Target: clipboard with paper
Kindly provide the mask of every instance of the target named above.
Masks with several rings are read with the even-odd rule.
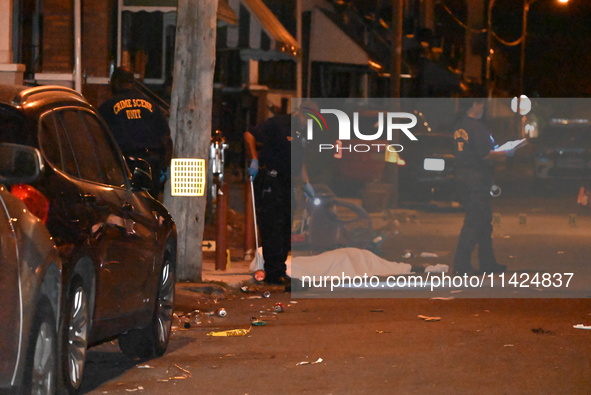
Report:
[[[527,140],[527,139],[523,138],[525,139],[521,139],[509,141],[494,149],[495,152],[506,151],[512,150],[520,147],[526,144]]]

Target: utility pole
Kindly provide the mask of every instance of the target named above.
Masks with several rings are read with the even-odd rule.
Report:
[[[486,66],[486,70],[485,79],[487,91],[487,95],[490,99],[493,95],[492,70],[492,64],[494,52],[492,45],[493,40],[492,21],[492,14],[495,0],[490,0],[488,7],[487,20],[487,43]]]
[[[400,110],[401,80],[400,76],[402,69],[402,55],[403,51],[402,44],[404,0],[391,0],[392,15],[391,26],[391,50],[390,73],[390,95],[394,103],[395,111]],[[398,163],[386,163],[386,172],[388,179],[393,185],[390,207],[394,208],[398,208],[399,192],[398,194],[399,178]],[[399,130],[393,134],[393,144],[399,143]]]
[[[212,126],[211,121],[213,94],[213,81],[215,61],[216,24],[217,0],[178,0],[178,8],[177,27],[172,95],[170,114],[170,126],[174,147],[173,158],[208,159]],[[201,281],[202,265],[202,244],[205,218],[206,196],[172,196],[169,182],[165,192],[164,202],[176,221],[178,235],[177,268],[178,281]]]
[[[402,66],[402,38],[403,12],[404,0],[391,0],[392,13],[391,30],[391,52],[390,91],[390,96],[393,98],[400,98],[401,89],[400,78]]]

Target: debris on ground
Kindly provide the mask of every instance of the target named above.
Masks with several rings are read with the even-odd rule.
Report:
[[[576,324],[578,325],[574,325],[573,328],[578,329],[591,330],[591,326],[587,326],[582,324]]]
[[[267,324],[266,321],[260,319],[256,317],[251,317],[251,324],[254,326],[263,326]]]
[[[202,324],[210,324],[214,322],[214,317],[224,318],[228,314],[226,308],[219,308],[213,311],[203,311],[196,309],[188,313],[178,312],[173,313],[172,331],[175,332],[179,330],[187,330]]]
[[[188,370],[183,368],[179,365],[178,364],[174,364],[173,366],[168,368],[167,370],[167,374],[172,375],[167,379],[159,379],[156,381],[163,382],[167,382],[173,380],[183,380],[192,377],[192,373]]]
[[[438,254],[429,252],[421,252],[420,257],[423,258],[437,258],[439,257]]]
[[[316,361],[312,362],[306,361],[299,362],[295,365],[297,366],[304,365],[308,365],[317,364],[323,362],[323,360],[322,358],[318,358]]]
[[[236,329],[223,331],[211,332],[207,333],[207,336],[220,337],[232,337],[245,336],[250,332],[251,328],[247,328],[249,329]]]
[[[129,389],[125,389],[126,392],[144,391],[144,387],[142,386],[137,386],[139,387]]]
[[[531,331],[536,334],[554,334],[554,332],[549,330],[546,330],[540,327],[541,328],[532,328]]]
[[[412,251],[413,250],[405,250],[404,254],[402,256],[403,259],[410,259],[414,258],[415,255],[414,254]]]
[[[429,322],[433,322],[440,321],[441,319],[441,317],[433,317],[421,315],[418,315],[418,319],[419,318],[425,321]]]
[[[435,273],[448,273],[449,271],[449,266],[445,264],[436,264],[434,265],[428,265],[424,270],[425,273],[430,273],[428,272]]]

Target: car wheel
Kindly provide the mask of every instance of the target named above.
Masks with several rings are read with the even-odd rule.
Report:
[[[49,301],[45,296],[39,302],[38,307],[31,330],[31,334],[29,346],[27,353],[26,368],[23,385],[25,394],[56,394],[57,372],[57,337],[55,321],[53,310]]]
[[[66,305],[63,329],[62,368],[62,383],[64,392],[72,394],[77,392],[81,385],[84,369],[88,344],[88,338],[90,327],[90,310],[89,306],[88,293],[80,277],[75,277],[71,284]]]
[[[162,355],[166,351],[170,337],[173,315],[173,311],[175,287],[175,263],[171,254],[168,251],[165,255],[163,265],[156,297],[156,303],[151,322],[143,328],[131,330],[123,334],[119,335],[119,344],[122,351],[125,355],[132,359],[137,358],[143,359]]]

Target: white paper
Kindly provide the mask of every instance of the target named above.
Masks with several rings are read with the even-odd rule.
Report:
[[[523,139],[515,140],[506,142],[502,145],[494,150],[495,151],[497,152],[502,151],[508,151],[517,147],[523,144],[526,140],[525,138]]]

